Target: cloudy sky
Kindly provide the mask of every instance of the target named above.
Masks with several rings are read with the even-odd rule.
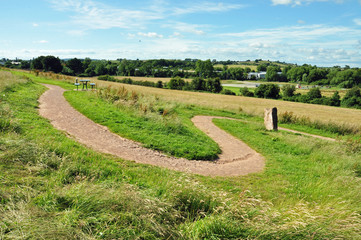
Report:
[[[119,58],[138,59],[156,59],[160,58],[173,59],[196,58],[200,59],[235,60],[252,60],[256,59],[275,60],[301,64],[306,63],[321,66],[348,65],[361,68],[361,0],[210,0],[131,0],[0,0],[0,57],[28,59],[42,55],[53,55],[61,58],[86,57],[101,59],[115,59]]]

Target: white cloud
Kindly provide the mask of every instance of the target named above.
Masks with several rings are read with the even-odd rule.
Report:
[[[258,29],[250,31],[242,32],[238,33],[234,33],[220,34],[224,36],[243,38],[246,38],[253,41],[255,39],[267,39],[268,41],[279,42],[286,41],[295,43],[293,42],[311,41],[331,36],[344,35],[349,37],[356,37],[361,35],[361,30],[359,30],[347,27],[337,26],[313,25],[307,25],[303,26],[296,26],[284,27],[268,29]]]
[[[271,0],[273,5],[289,5],[291,4],[295,6],[296,5],[311,4],[309,3],[316,2],[326,2],[331,1],[339,4],[344,2],[344,0]]]
[[[205,33],[205,31],[200,29],[201,28],[208,28],[211,26],[206,25],[190,24],[182,22],[172,22],[168,24],[164,24],[163,27],[171,28],[177,31],[178,32],[189,33],[197,35],[204,35]]]
[[[359,19],[354,19],[354,23],[360,26],[361,26],[361,18],[357,18]]]
[[[67,11],[76,13],[72,16],[72,20],[76,25],[85,27],[88,29],[100,29],[121,28],[128,29],[142,26],[144,22],[152,20],[160,19],[163,17],[151,11],[132,10],[126,9],[116,8],[97,2],[93,1],[77,0],[53,0],[52,2],[55,9],[59,11]]]
[[[164,0],[154,0],[152,5],[136,10],[116,7],[93,0],[50,0],[54,9],[67,12],[74,13],[70,19],[72,27],[81,27],[85,30],[118,28],[125,29],[145,29],[147,25],[153,23],[158,20],[166,20],[177,15],[182,15],[198,13],[207,13],[224,12],[242,8],[246,5],[237,4],[204,2],[195,2],[182,6],[177,5]],[[204,32],[193,27],[188,31],[199,35],[204,33]]]
[[[245,6],[246,5],[237,4],[221,3],[204,2],[200,3],[196,3],[190,4],[192,6],[188,7],[181,7],[183,8],[178,7],[173,9],[173,14],[178,15],[195,13],[206,12],[224,12],[237,9],[244,8]]]
[[[46,40],[40,40],[38,41],[34,41],[34,43],[39,44],[46,44],[50,42]]]
[[[33,23],[32,26],[34,27],[38,27],[40,25],[36,23]]]
[[[138,35],[143,37],[154,38],[163,38],[163,35],[155,33],[156,32],[151,32],[145,33],[139,32]]]

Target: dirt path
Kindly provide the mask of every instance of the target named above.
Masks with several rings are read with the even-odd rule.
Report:
[[[53,85],[44,85],[50,89],[44,93],[39,99],[40,104],[39,109],[40,115],[50,120],[53,126],[58,129],[65,131],[81,143],[88,146],[97,151],[112,154],[127,160],[132,160],[138,163],[150,164],[163,167],[174,170],[193,173],[208,176],[237,176],[262,171],[266,162],[263,157],[241,141],[215,126],[212,122],[213,117],[203,116],[197,116],[192,119],[195,125],[215,140],[219,145],[222,150],[222,153],[217,161],[212,162],[206,161],[197,161],[171,157],[165,155],[157,151],[144,148],[138,143],[121,137],[112,133],[105,127],[95,123],[74,109],[70,105],[63,96],[64,89]]]

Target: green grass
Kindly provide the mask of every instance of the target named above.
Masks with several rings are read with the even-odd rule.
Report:
[[[15,85],[0,100],[0,107],[8,110],[1,112],[1,118],[11,119],[10,126],[16,125],[18,130],[9,126],[0,132],[0,239],[22,238],[29,239],[196,239],[359,239],[361,232],[361,204],[359,199],[361,192],[361,151],[356,142],[354,148],[341,141],[333,143],[284,132],[269,132],[264,130],[261,118],[242,116],[248,122],[215,119],[214,122],[264,155],[267,160],[264,172],[241,177],[223,178],[214,178],[182,173],[147,165],[137,164],[90,150],[52,127],[49,121],[39,116],[37,110],[37,99],[46,90],[43,86],[29,82]],[[233,114],[193,106],[183,107],[179,105],[176,109],[181,122],[195,114],[204,113],[226,115]],[[71,98],[78,99],[95,97],[84,93],[68,93]],[[122,112],[131,111],[131,108],[123,109],[118,107],[111,111]],[[65,83],[46,80],[50,83],[55,83],[73,88]],[[138,116],[139,112],[133,109],[133,115]],[[98,100],[88,104],[99,104]],[[33,79],[40,82],[44,79]]]

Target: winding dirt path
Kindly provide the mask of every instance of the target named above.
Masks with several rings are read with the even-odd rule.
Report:
[[[44,85],[50,89],[44,93],[39,99],[40,104],[39,109],[40,115],[50,120],[52,125],[56,128],[66,132],[81,143],[97,151],[112,154],[127,160],[132,160],[138,163],[150,164],[163,167],[174,170],[193,173],[208,176],[239,176],[262,171],[265,165],[265,159],[258,153],[239,140],[215,126],[212,122],[213,117],[205,116],[197,116],[192,119],[194,124],[217,142],[222,150],[222,153],[217,161],[198,161],[172,157],[167,156],[159,152],[142,147],[139,143],[123,138],[111,132],[105,127],[95,123],[74,109],[66,100],[63,95],[65,90],[60,87],[52,85]]]
[[[265,164],[265,160],[262,156],[240,140],[227,133],[216,126],[212,123],[212,119],[217,118],[230,119],[230,118],[207,116],[196,116],[191,120],[196,126],[214,140],[220,147],[222,151],[217,161],[198,161],[172,157],[165,155],[160,152],[142,147],[141,144],[121,137],[109,131],[107,127],[95,123],[74,109],[66,100],[63,95],[65,90],[57,86],[44,84],[49,90],[44,93],[39,99],[39,111],[40,115],[50,120],[52,125],[56,128],[64,131],[81,143],[97,151],[112,154],[127,160],[132,160],[138,163],[149,164],[159,166],[178,171],[193,173],[208,176],[238,176],[263,171]],[[335,139],[314,135],[283,128],[278,129],[331,141],[335,141]]]

